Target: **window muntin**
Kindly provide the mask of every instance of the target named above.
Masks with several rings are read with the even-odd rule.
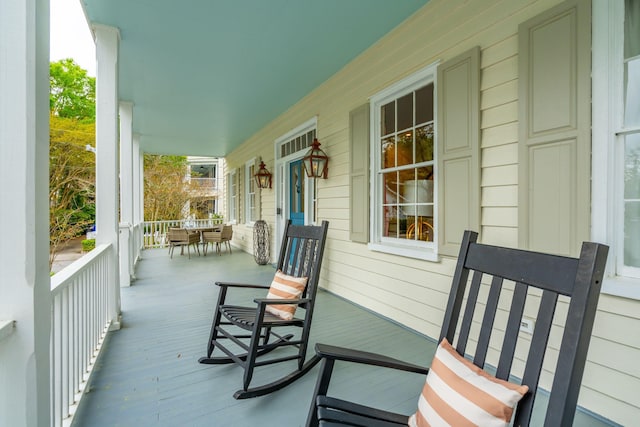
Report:
[[[432,65],[372,97],[372,150],[374,160],[372,164],[372,205],[371,249],[419,258],[430,259],[437,254],[435,221],[437,201],[435,194],[436,182],[435,115],[435,77],[436,65]]]

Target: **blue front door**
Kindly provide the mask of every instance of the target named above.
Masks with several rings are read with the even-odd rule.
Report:
[[[305,185],[304,172],[302,160],[298,160],[290,164],[290,183],[289,192],[290,218],[293,225],[304,225],[305,221],[304,207],[305,205]]]

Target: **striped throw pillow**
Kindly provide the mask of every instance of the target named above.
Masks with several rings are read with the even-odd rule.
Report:
[[[438,347],[419,400],[417,412],[409,418],[409,427],[462,426],[508,426],[515,406],[528,390],[528,386],[513,384],[494,377],[481,369],[468,360],[458,354],[445,338]]]
[[[281,270],[277,270],[270,287],[267,299],[298,299],[302,294],[308,281],[308,277],[297,277],[284,274]],[[266,306],[266,311],[285,320],[291,320],[298,305],[292,304],[270,304]]]

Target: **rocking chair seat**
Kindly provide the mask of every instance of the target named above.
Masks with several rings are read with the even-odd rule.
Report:
[[[221,314],[234,325],[247,330],[251,330],[255,327],[256,314],[259,310],[254,307],[249,307],[233,305],[224,305],[220,307]],[[294,317],[292,320],[285,320],[268,312],[265,312],[262,322],[263,326],[281,326],[290,325],[297,326],[302,325],[303,319],[297,318]],[[282,304],[292,302],[292,300],[269,300],[271,302]],[[267,300],[255,300],[256,302],[267,301]],[[294,303],[298,303],[301,300],[295,300]]]

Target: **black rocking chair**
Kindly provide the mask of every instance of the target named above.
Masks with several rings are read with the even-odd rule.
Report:
[[[236,399],[250,398],[267,394],[285,387],[308,372],[320,360],[316,355],[306,362],[306,355],[328,225],[327,220],[318,226],[306,226],[292,225],[289,220],[285,227],[277,268],[287,275],[308,278],[306,287],[300,299],[290,299],[286,300],[265,298],[270,285],[257,285],[215,282],[220,288],[207,348],[207,356],[199,359],[200,364],[221,364],[236,363],[244,368],[243,389],[233,394]],[[284,377],[265,385],[249,388],[255,367],[297,359],[297,369]],[[238,288],[261,289],[262,293],[254,300],[255,304],[251,307],[226,304],[227,290]],[[292,304],[303,310],[303,315],[289,320],[285,320],[266,311],[269,304]],[[294,348],[294,354],[276,358],[260,358],[273,350],[288,346]],[[274,331],[281,327],[300,327],[299,333],[278,334]],[[222,351],[226,356],[211,357],[216,348]],[[233,351],[239,347],[239,352]]]
[[[509,379],[527,297],[527,314],[537,311],[535,325],[526,360],[518,362],[525,366],[517,375],[530,390],[516,405],[513,426],[529,426],[551,327],[559,296],[562,301],[570,299],[547,409],[544,426],[570,426],[573,422],[606,261],[608,246],[584,242],[579,259],[486,245],[476,243],[478,234],[468,231],[464,234],[439,341],[446,337],[460,355],[464,355],[468,342],[475,350],[471,360],[479,368],[484,368],[494,322],[500,331],[490,349],[497,362],[495,376],[504,380]],[[317,343],[316,350],[322,361],[306,426],[406,426],[409,416],[366,406],[327,395],[335,362],[350,362],[389,368],[426,375],[429,369],[375,354]],[[499,304],[501,290],[510,299]],[[496,315],[503,307],[509,312]],[[489,291],[479,292],[485,285]]]

